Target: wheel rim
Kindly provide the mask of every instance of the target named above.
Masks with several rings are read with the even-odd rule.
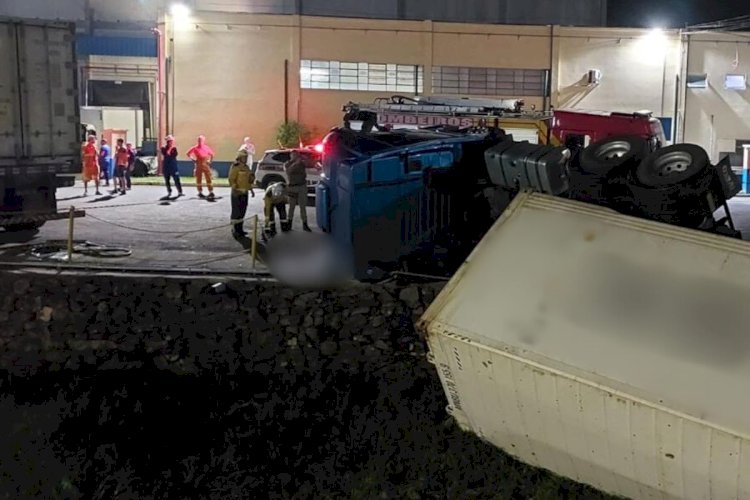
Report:
[[[608,160],[619,159],[631,152],[631,144],[626,141],[612,141],[600,146],[597,151],[597,156],[599,159]]]
[[[683,151],[674,151],[661,156],[654,161],[654,172],[661,177],[668,177],[684,173],[688,170],[693,163],[693,158],[690,153]]]

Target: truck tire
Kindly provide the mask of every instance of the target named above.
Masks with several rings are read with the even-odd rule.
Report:
[[[583,172],[598,175],[606,175],[615,169],[637,165],[646,157],[648,150],[648,144],[646,140],[637,136],[613,136],[593,143],[582,151],[580,157],[580,167]]]
[[[636,180],[642,185],[648,187],[659,188],[681,184],[698,177],[704,177],[710,167],[708,155],[702,147],[692,144],[677,144],[657,150],[638,166],[635,173]]]

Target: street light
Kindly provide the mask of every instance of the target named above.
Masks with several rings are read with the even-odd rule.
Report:
[[[176,3],[171,5],[170,10],[171,16],[176,20],[185,20],[189,17],[191,12],[190,8],[186,5],[181,3]]]

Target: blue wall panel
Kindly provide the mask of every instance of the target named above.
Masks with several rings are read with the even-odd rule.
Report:
[[[155,37],[141,38],[143,37],[111,37],[84,35],[77,35],[77,52],[79,56],[96,55],[118,56],[141,57],[157,57],[157,42]]]

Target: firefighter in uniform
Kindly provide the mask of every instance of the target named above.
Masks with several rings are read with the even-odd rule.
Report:
[[[264,211],[265,221],[263,239],[265,240],[276,235],[275,215],[274,210],[278,211],[282,231],[287,231],[290,225],[287,219],[286,204],[288,200],[287,188],[284,181],[280,181],[272,184],[267,187],[264,194]]]
[[[293,219],[296,206],[299,205],[300,211],[300,215],[304,231],[310,232],[311,230],[308,224],[306,207],[307,205],[307,191],[306,162],[302,155],[297,151],[292,151],[291,158],[284,166],[288,181],[287,193],[289,198],[289,227],[293,223]]]
[[[242,237],[248,235],[243,229],[243,222],[247,211],[248,199],[248,193],[254,197],[253,186],[255,182],[255,177],[248,165],[248,152],[244,150],[240,150],[235,161],[230,168],[228,177],[231,190],[231,222],[233,225],[232,234],[236,237]]]
[[[208,200],[212,202],[215,198],[213,190],[211,167],[211,163],[214,156],[214,152],[206,143],[205,136],[202,135],[197,138],[197,144],[187,151],[187,157],[194,161],[195,166],[194,173],[199,198],[206,198],[203,192],[202,182],[204,177],[209,191]]]

